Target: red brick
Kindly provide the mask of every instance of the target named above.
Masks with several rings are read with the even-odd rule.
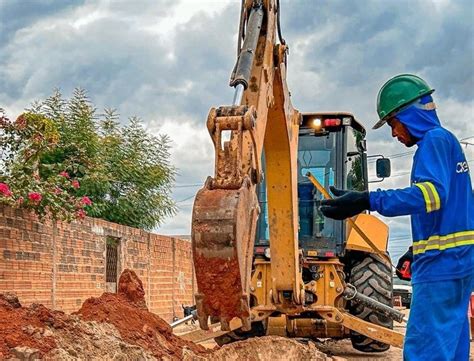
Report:
[[[51,308],[53,296],[53,269],[56,273],[55,292],[54,296],[56,308],[68,312],[77,310],[85,299],[94,296],[99,296],[105,289],[105,237],[108,235],[121,238],[119,269],[132,268],[142,280],[145,288],[149,309],[163,317],[166,321],[171,321],[173,316],[182,317],[181,304],[189,305],[194,303],[193,298],[193,272],[191,243],[187,240],[176,239],[159,235],[97,219],[87,218],[81,223],[56,222],[55,254],[53,256],[53,223],[47,219],[40,223],[35,215],[25,210],[0,206],[0,291],[15,291],[23,304],[27,305],[37,301]],[[175,258],[173,261],[173,246]]]

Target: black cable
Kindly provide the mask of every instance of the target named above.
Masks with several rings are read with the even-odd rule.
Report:
[[[181,188],[196,187],[204,185],[201,183],[196,183],[198,184],[179,184],[174,186],[173,188]]]
[[[194,194],[190,196],[175,202],[176,203],[180,203],[186,201],[195,197],[195,194]]]

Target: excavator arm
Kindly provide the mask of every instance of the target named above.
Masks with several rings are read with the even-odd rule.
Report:
[[[198,291],[195,296],[200,329],[188,335],[191,340],[197,341],[220,336],[230,331],[252,334],[251,322],[264,324],[266,334],[279,334],[294,337],[350,337],[355,349],[371,352],[387,350],[388,344],[401,347],[404,335],[390,329],[392,320],[407,321],[404,314],[391,308],[390,262],[386,254],[387,226],[372,216],[363,214],[350,221],[349,238],[342,241],[345,247],[340,255],[331,250],[320,257],[317,250],[298,246],[298,141],[301,136],[316,149],[321,139],[340,139],[332,150],[338,152],[341,164],[344,160],[343,135],[361,128],[350,113],[311,113],[303,115],[293,108],[286,82],[286,62],[287,48],[279,30],[279,0],[242,0],[238,42],[238,57],[229,83],[236,91],[232,104],[209,109],[207,127],[214,146],[215,156],[214,176],[210,176],[196,195],[192,218],[192,239],[194,263]],[[270,257],[254,256],[254,243],[260,210],[257,188],[265,176]],[[327,191],[309,172],[308,178],[323,195]],[[334,137],[329,138],[329,130],[321,128],[324,119],[324,127],[337,126]],[[380,294],[374,298],[368,297],[376,287]],[[265,173],[261,167],[264,154]],[[359,286],[360,291],[347,280]]]
[[[302,304],[304,296],[299,267],[297,236],[296,154],[300,113],[292,107],[286,83],[286,60],[287,48],[283,41],[277,42],[279,4],[277,0],[245,0],[242,4],[239,39],[239,55],[229,84],[235,88],[234,104],[211,109],[207,119],[207,126],[215,148],[215,168],[213,177],[208,177],[202,189],[198,191],[194,203],[192,221],[192,237],[195,269],[198,289],[196,300],[199,321],[201,329],[208,329],[208,318],[220,321],[222,330],[230,330],[229,322],[235,317],[240,318],[243,330],[250,330],[250,290],[253,250],[257,220],[260,212],[256,189],[257,184],[262,180],[261,158],[265,148],[269,229],[272,241],[271,296],[275,304],[291,303]]]

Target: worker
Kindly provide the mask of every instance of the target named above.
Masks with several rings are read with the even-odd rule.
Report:
[[[416,146],[411,175],[411,186],[406,188],[360,192],[331,189],[336,198],[322,201],[320,209],[325,216],[335,219],[344,219],[355,215],[365,210],[376,211],[387,217],[410,215],[413,241],[412,249],[407,252],[399,264],[410,265],[412,278],[413,294],[403,351],[405,360],[452,360],[461,361],[469,359],[469,327],[466,315],[470,296],[474,286],[474,201],[468,164],[459,142],[451,132],[441,126],[431,94],[435,91],[422,79],[412,74],[402,74],[388,80],[379,91],[377,102],[378,121],[373,128],[377,129],[386,123],[391,127],[392,135],[407,147]]]

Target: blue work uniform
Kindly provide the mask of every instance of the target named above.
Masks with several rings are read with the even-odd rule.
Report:
[[[413,290],[411,309],[404,345],[404,359],[409,361],[418,360],[452,360],[461,361],[469,359],[469,334],[467,312],[470,295],[474,287],[474,199],[468,164],[459,142],[453,134],[441,126],[435,110],[423,110],[419,105],[433,102],[431,96],[424,96],[418,103],[410,106],[398,113],[396,117],[417,140],[411,175],[411,186],[403,189],[389,190],[378,190],[370,193],[370,211],[376,211],[385,216],[411,215],[414,261],[411,269]]]

